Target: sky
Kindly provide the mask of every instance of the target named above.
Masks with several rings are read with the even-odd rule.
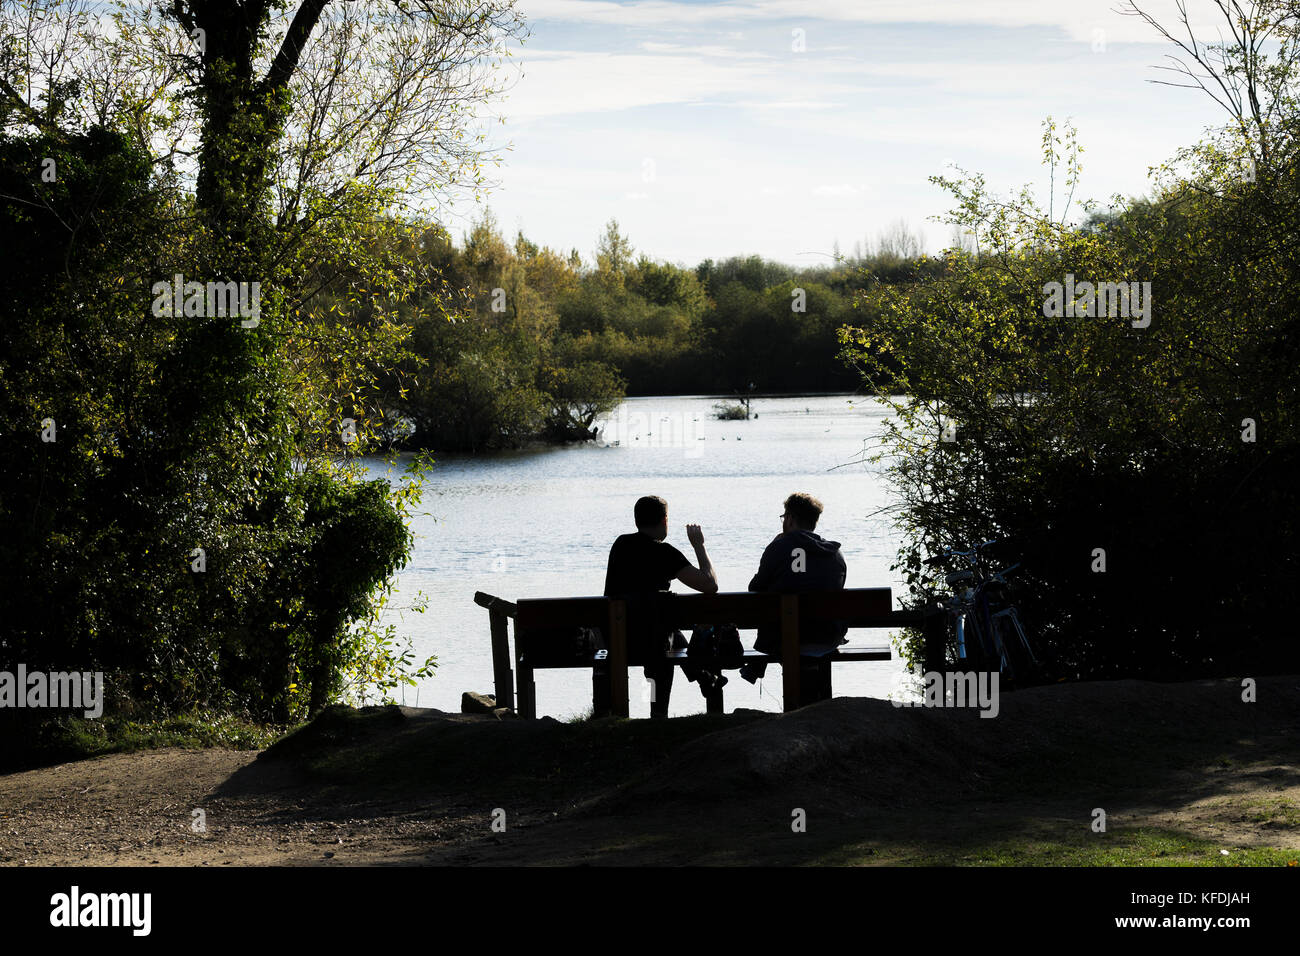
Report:
[[[486,201],[507,237],[522,229],[531,240],[566,252],[576,247],[589,262],[605,222],[614,217],[639,254],[692,267],[703,259],[755,254],[794,265],[830,264],[836,242],[846,256],[901,219],[922,236],[931,255],[952,243],[952,226],[931,220],[952,208],[951,196],[928,179],[956,165],[984,174],[991,189],[1005,195],[1029,183],[1046,202],[1047,170],[1041,163],[1041,124],[1047,116],[1074,122],[1083,146],[1083,178],[1075,199],[1149,193],[1149,171],[1227,117],[1204,93],[1149,82],[1176,78],[1157,69],[1176,48],[1140,19],[1117,12],[1118,0],[620,0],[519,0],[531,34],[508,61],[507,94],[490,107],[506,121],[491,128],[503,160]],[[1190,0],[1199,37],[1218,34],[1207,0]],[[459,237],[479,210],[467,200],[443,220]],[[1173,0],[1141,0],[1140,5],[1171,27],[1175,22]]]

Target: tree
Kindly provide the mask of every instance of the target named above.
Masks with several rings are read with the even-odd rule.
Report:
[[[546,368],[543,373],[544,388],[548,396],[548,418],[546,429],[552,440],[590,440],[595,420],[613,411],[625,397],[625,383],[610,366],[597,362],[582,362],[567,368]]]
[[[0,415],[8,425],[10,449],[0,460],[0,569],[11,584],[0,593],[0,656],[36,669],[81,669],[95,663],[107,670],[146,671],[150,653],[168,656],[185,653],[165,614],[157,617],[159,591],[173,587],[184,601],[191,596],[179,547],[158,548],[159,541],[185,542],[207,522],[204,513],[171,509],[163,471],[172,464],[149,439],[161,426],[173,385],[158,380],[183,316],[151,318],[137,305],[151,278],[147,264],[177,237],[150,227],[155,215],[165,219],[166,196],[150,182],[148,159],[120,135],[103,129],[67,134],[54,127],[36,136],[0,138],[0,243],[7,251],[8,267],[0,272],[6,315],[0,330]],[[150,619],[154,646],[127,639],[136,617]],[[42,169],[56,170],[52,183],[41,179]]]
[[[1270,171],[1274,157],[1273,140],[1295,121],[1296,103],[1294,85],[1300,63],[1300,48],[1297,44],[1297,21],[1295,0],[1267,0],[1244,4],[1235,0],[1213,0],[1231,40],[1205,44],[1195,36],[1185,1],[1177,4],[1179,26],[1170,29],[1131,0],[1119,11],[1140,18],[1181,51],[1167,56],[1172,65],[1160,67],[1182,79],[1152,81],[1166,85],[1196,89],[1206,94],[1228,114],[1230,134],[1259,167],[1255,173]]]
[[[1286,670],[1296,662],[1295,641],[1280,641],[1271,623],[1268,594],[1297,570],[1300,504],[1289,476],[1297,463],[1297,320],[1289,303],[1297,280],[1294,138],[1274,132],[1267,152],[1275,175],[1265,182],[1242,177],[1231,142],[1218,137],[1185,152],[1195,178],[1166,177],[1154,201],[1124,202],[1080,229],[1067,222],[1068,207],[1037,203],[1028,189],[1012,202],[988,194],[980,177],[936,178],[957,200],[950,222],[982,236],[981,256],[951,249],[941,276],[924,274],[914,287],[877,287],[867,294],[873,318],[841,335],[872,387],[896,408],[880,451],[898,492],[904,542],[899,561],[918,604],[939,585],[921,563],[925,555],[991,538],[1003,541],[1003,560],[1022,564],[1021,603],[1067,673],[1090,676],[1187,676],[1243,667]],[[1049,120],[1042,144],[1048,169],[1060,168],[1059,138]],[[1187,600],[1209,573],[1215,582],[1214,602]],[[1066,152],[1067,189],[1077,177],[1077,156]],[[1246,45],[1227,56],[1244,67],[1254,55]],[[1231,567],[1211,570],[1213,554],[1232,554]],[[1269,438],[1260,442],[1252,426],[1265,421]]]
[[[596,271],[605,287],[613,292],[622,291],[626,275],[631,267],[634,250],[627,238],[620,233],[617,221],[611,217],[598,241],[596,251]]]
[[[97,31],[99,11],[78,3],[33,3],[27,17],[0,20],[0,106],[5,150],[37,150],[20,169],[5,210],[12,225],[36,208],[50,234],[48,248],[80,249],[95,224],[118,216],[134,227],[97,251],[72,287],[46,272],[27,319],[47,334],[65,320],[40,299],[92,304],[135,334],[112,345],[121,377],[112,388],[80,394],[92,381],[37,362],[29,386],[52,407],[99,403],[95,416],[69,412],[66,448],[85,454],[97,478],[56,502],[58,515],[15,559],[56,582],[69,580],[51,547],[107,557],[101,570],[85,578],[97,591],[81,621],[66,617],[31,632],[44,646],[98,640],[95,658],[133,675],[132,695],[170,706],[225,701],[284,717],[285,706],[319,708],[350,668],[383,669],[386,650],[358,645],[352,625],[366,617],[410,543],[392,532],[403,499],[364,481],[339,462],[370,447],[387,422],[379,390],[402,356],[403,314],[417,290],[440,287],[419,270],[418,244],[389,210],[432,187],[481,186],[482,139],[465,135],[469,109],[494,90],[485,80],[521,25],[510,4],[336,3],[302,0],[289,16],[272,0],[179,0],[169,4],[120,4],[115,31]],[[213,314],[197,296],[193,315],[150,307],[153,280],[174,277],[262,289],[260,315]],[[330,578],[330,569],[312,557],[306,581],[282,571],[340,528],[352,541],[361,519],[388,532],[366,536],[347,583],[310,588]],[[113,191],[77,194],[86,157],[131,156]],[[48,190],[35,177],[42,150],[66,178]],[[29,485],[43,459],[33,457],[13,468],[12,485]],[[128,138],[132,148],[76,138],[107,127]],[[48,501],[34,505],[38,516],[54,516]]]
[[[904,219],[894,221],[886,230],[881,231],[877,245],[877,256],[884,258],[907,259],[916,259],[924,253],[924,243],[921,236],[911,231]]]
[[[698,319],[707,307],[707,300],[702,287],[694,272],[666,263],[657,263],[643,255],[629,272],[627,289],[653,305],[670,307],[679,310],[692,320]]]

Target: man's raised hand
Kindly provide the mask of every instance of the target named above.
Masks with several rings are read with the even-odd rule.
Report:
[[[686,529],[688,541],[693,547],[698,548],[702,546],[704,542],[704,537],[700,525],[696,524],[687,524]]]

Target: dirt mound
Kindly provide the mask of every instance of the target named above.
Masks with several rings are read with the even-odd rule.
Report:
[[[664,721],[606,719],[565,724],[554,720],[499,720],[491,715],[449,714],[434,710],[389,706],[358,709],[331,707],[310,724],[271,747],[223,788],[223,795],[255,791],[263,780],[272,781],[271,769],[291,768],[322,784],[383,796],[425,794],[501,800],[506,796],[541,795],[563,805],[584,801],[652,768],[687,742],[725,727],[736,727],[768,717],[759,714],[701,715]]]
[[[706,806],[735,802],[738,797],[801,799],[813,792],[824,802],[843,805],[902,806],[997,792],[1005,787],[1032,791],[1036,781],[1050,776],[1054,785],[1120,775],[1151,779],[1188,760],[1211,759],[1216,748],[1230,746],[1245,736],[1285,746],[1300,717],[1300,681],[1288,677],[1260,679],[1258,704],[1242,702],[1240,682],[1230,680],[1172,684],[1128,680],[1033,688],[1001,696],[999,715],[986,719],[974,708],[902,707],[877,699],[839,698],[745,726],[721,730],[684,745],[644,779],[623,786],[597,805],[598,812],[622,812],[667,802]]]
[[[669,801],[705,805],[722,802],[732,803],[740,796],[775,795],[790,785],[824,788],[851,785],[858,796],[891,803],[901,802],[917,789],[960,777],[977,757],[966,741],[979,736],[958,728],[979,718],[969,711],[926,709],[896,709],[887,701],[840,698],[732,729],[723,730],[687,744],[643,780],[623,788],[601,804],[599,810],[629,810],[642,803]]]
[[[491,782],[537,764],[537,757],[555,745],[564,725],[546,717],[539,721],[502,721],[491,715],[468,715],[392,705],[355,708],[340,706],[327,707],[316,719],[262,752],[256,762],[227,783],[221,793],[254,792],[265,782],[272,786],[287,773],[338,786],[379,792],[422,791]]]

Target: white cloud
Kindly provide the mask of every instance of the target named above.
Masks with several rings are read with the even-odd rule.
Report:
[[[664,42],[645,41],[640,44],[640,48],[650,53],[691,54],[701,56],[741,59],[772,59],[771,55],[752,50],[738,50],[734,48],[720,45],[688,45]]]
[[[736,106],[753,109],[776,110],[822,110],[834,108],[839,104],[827,101],[797,100],[787,100],[766,102],[746,100],[737,102]]]
[[[1107,42],[1158,42],[1150,27],[1135,16],[1125,16],[1115,11],[1116,0],[869,0],[749,0],[702,4],[664,0],[637,0],[621,4],[608,0],[528,0],[523,12],[530,20],[555,20],[634,27],[687,28],[716,23],[780,21],[804,22],[825,21],[867,24],[985,25],[999,27],[1058,27],[1073,39],[1091,42],[1094,29],[1105,29]],[[1172,25],[1178,16],[1174,0],[1140,0],[1140,6],[1166,25]],[[1191,11],[1197,35],[1209,35],[1224,22],[1212,15],[1205,4]],[[810,50],[816,38],[809,36]]]
[[[819,197],[848,198],[866,195],[870,190],[864,185],[857,185],[845,183],[840,184],[824,185],[816,187],[812,190],[812,194]]]
[[[1101,80],[1101,86],[1135,55],[1096,54],[1084,43],[1037,49],[1016,61],[992,56],[976,45],[956,57],[890,60],[891,51],[868,51],[854,55],[773,57],[717,56],[711,46],[694,47],[646,41],[636,53],[571,50],[532,50],[520,61],[521,74],[502,110],[511,121],[578,113],[601,113],[659,105],[726,105],[733,108],[783,112],[841,110],[872,101],[916,100],[916,90],[967,98],[1072,97],[1082,84]]]
[[[513,90],[504,111],[512,118],[529,118],[580,112],[606,112],[659,104],[688,103],[725,94],[737,94],[751,90],[757,74],[751,70],[739,70],[725,64],[696,56],[573,52],[566,57],[526,60],[521,81]]]

